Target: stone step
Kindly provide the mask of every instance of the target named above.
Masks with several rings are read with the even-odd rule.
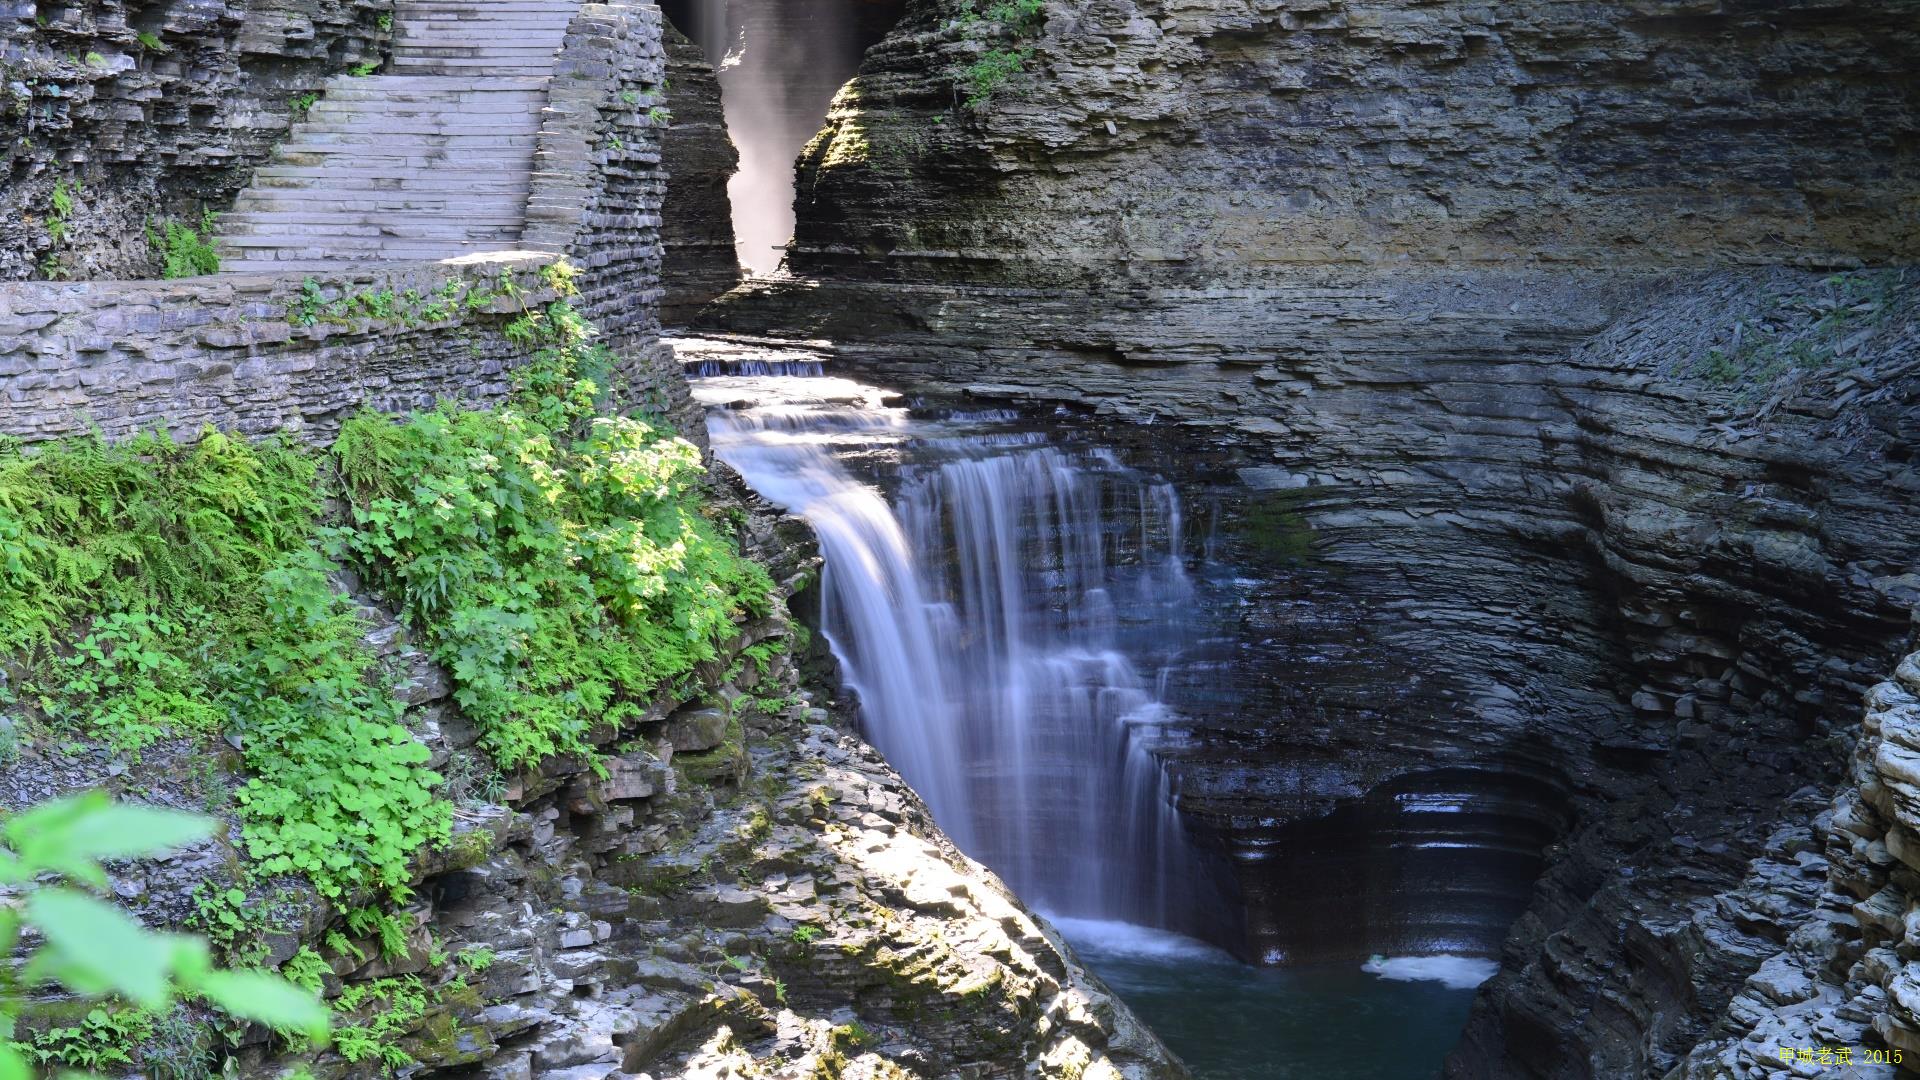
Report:
[[[544,95],[526,94],[491,94],[467,99],[417,96],[405,99],[327,99],[316,103],[308,113],[309,123],[341,116],[380,115],[445,115],[451,117],[521,117],[545,107]]]
[[[222,238],[219,250],[233,252],[236,259],[265,258],[264,252],[292,253],[302,259],[363,258],[369,255],[398,259],[438,259],[460,252],[511,248],[519,240],[516,235],[469,240],[412,240],[389,238],[345,236],[313,236],[297,240],[287,237],[257,238],[246,237]]]
[[[408,140],[386,135],[368,135],[344,132],[301,133],[298,142],[289,144],[303,153],[322,152],[322,148],[337,148],[344,153],[424,155],[446,153],[464,156],[484,155],[520,162],[523,169],[538,142],[533,135],[503,136],[496,138],[428,136]]]
[[[431,66],[445,69],[448,74],[459,75],[469,69],[476,71],[499,71],[522,75],[551,70],[553,65],[550,57],[536,62],[519,58],[499,59],[488,57],[415,57],[397,53],[394,60],[395,70],[402,76],[424,74],[424,69]]]
[[[446,19],[479,20],[502,18],[539,19],[551,19],[563,25],[570,21],[575,12],[563,5],[546,5],[530,3],[497,3],[481,4],[452,2],[444,3],[409,3],[396,4],[394,21],[398,25],[406,25],[421,19]]]
[[[362,211],[330,211],[302,208],[290,208],[282,211],[239,211],[221,215],[220,222],[223,227],[230,227],[235,234],[251,229],[260,229],[289,224],[303,224],[323,227],[350,226],[366,223],[408,227],[446,222],[450,216],[443,211],[394,211],[372,214]],[[457,220],[462,226],[494,228],[505,226],[519,227],[523,216],[507,203],[501,207],[464,209]]]
[[[568,23],[563,20],[480,18],[472,19],[446,18],[413,20],[396,27],[394,40],[397,44],[448,36],[466,36],[481,37],[510,43],[517,37],[524,42],[551,41],[557,43],[563,40]]]
[[[426,136],[457,136],[469,134],[478,137],[532,136],[539,131],[541,118],[536,116],[521,118],[500,118],[491,123],[485,119],[447,116],[444,123],[423,123],[424,118],[390,117],[378,113],[326,121],[302,123],[293,133],[297,138],[318,133],[351,134],[384,134]]]
[[[528,64],[541,63],[551,66],[555,52],[553,48],[537,45],[509,48],[485,42],[464,43],[441,41],[429,45],[395,44],[394,55],[396,63],[403,61],[441,59],[478,59],[489,58],[512,64]]]
[[[361,77],[337,76],[330,80],[325,93],[331,98],[337,87],[350,91],[356,89],[384,94],[396,91],[443,91],[456,90],[467,92],[516,90],[545,93],[551,79],[551,72],[538,76],[493,76],[463,75],[457,76],[383,75]]]
[[[492,173],[531,174],[530,164],[525,158],[507,159],[494,156],[456,155],[434,156],[430,151],[410,156],[389,152],[367,153],[365,148],[329,147],[311,151],[282,147],[276,160],[289,166],[310,168],[327,167],[364,168],[385,175],[391,175],[402,170],[424,171],[440,167]]]
[[[289,238],[319,238],[331,241],[343,237],[366,238],[389,238],[412,241],[467,240],[495,240],[518,237],[522,226],[517,222],[500,225],[473,224],[455,227],[444,220],[428,223],[383,223],[369,220],[321,223],[288,220],[283,222],[257,222],[229,234],[228,240],[271,240],[283,246]]]
[[[424,192],[344,192],[316,198],[278,199],[261,194],[237,206],[233,214],[336,213],[364,216],[381,216],[408,213],[434,214],[439,215],[475,213],[491,215],[503,212],[522,213],[525,207],[519,199],[477,199],[461,196],[447,196]]]

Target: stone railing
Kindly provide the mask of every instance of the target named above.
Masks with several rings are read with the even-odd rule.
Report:
[[[442,263],[349,268],[321,277],[222,276],[164,282],[21,283],[0,287],[0,433],[34,442],[96,431],[110,438],[156,427],[187,438],[206,426],[252,434],[287,431],[318,439],[363,405],[392,411],[426,407],[447,396],[483,402],[506,394],[508,366],[522,353],[498,331],[525,308],[557,297],[540,272],[554,255],[509,253],[466,257]]]

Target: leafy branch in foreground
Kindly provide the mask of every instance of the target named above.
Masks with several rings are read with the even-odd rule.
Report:
[[[201,998],[233,1016],[319,1039],[327,1038],[330,1014],[314,995],[265,972],[221,970],[214,965],[207,941],[197,936],[151,931],[122,909],[95,894],[108,885],[101,860],[155,855],[208,837],[215,827],[212,819],[171,810],[112,803],[100,792],[54,800],[9,817],[0,828],[0,888],[25,893],[19,907],[0,907],[0,958],[10,957],[27,929],[41,942],[17,978],[11,964],[0,965],[0,1080],[31,1080],[33,1071],[16,1036],[25,1005],[24,988],[53,982],[88,1000],[118,999],[150,1013],[162,1010],[177,997]],[[45,876],[64,879],[55,885],[43,882]]]

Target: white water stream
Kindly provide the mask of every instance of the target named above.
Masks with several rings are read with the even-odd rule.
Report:
[[[1181,561],[1181,503],[1169,484],[1128,469],[1106,452],[1060,446],[993,413],[941,422],[913,420],[875,389],[837,378],[782,373],[716,377],[710,361],[694,392],[712,407],[708,427],[714,450],[764,496],[807,518],[821,539],[823,628],[859,701],[865,733],[925,799],[942,827],[965,851],[994,868],[1030,904],[1058,915],[1164,926],[1192,926],[1209,886],[1177,816],[1165,772],[1150,748],[1174,734],[1175,719],[1140,666],[1141,653],[1177,654],[1177,628],[1191,617],[1193,588]],[[1141,627],[1155,643],[1139,648]]]

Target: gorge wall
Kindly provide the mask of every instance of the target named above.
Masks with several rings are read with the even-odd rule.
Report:
[[[1504,970],[1483,992],[1451,1076],[1656,1077],[1678,1064],[1796,921],[1744,919],[1735,895],[1779,828],[1803,824],[1842,779],[1860,697],[1898,655],[1916,597],[1913,448],[1920,412],[1915,213],[1920,191],[1920,26],[1898,1],[1810,5],[1221,3],[1121,0],[1049,5],[1037,28],[965,18],[962,5],[924,0],[872,51],[800,161],[792,280],[755,282],[707,312],[714,327],[836,339],[838,362],[913,393],[1015,401],[1084,415],[1219,504],[1218,550],[1255,571],[1241,613],[1245,688],[1186,697],[1193,745],[1173,759],[1189,824],[1236,861],[1250,915],[1242,953],[1279,960],[1346,959],[1394,949],[1499,952]],[[979,62],[1017,56],[1020,70],[980,94]]]
[[[727,187],[738,168],[739,154],[728,136],[715,70],[700,47],[669,24],[664,31],[668,50],[671,120],[662,148],[663,166],[670,181],[661,210],[663,257],[661,280],[667,290],[660,306],[660,318],[668,325],[682,325],[707,303],[736,286],[741,276]]]

